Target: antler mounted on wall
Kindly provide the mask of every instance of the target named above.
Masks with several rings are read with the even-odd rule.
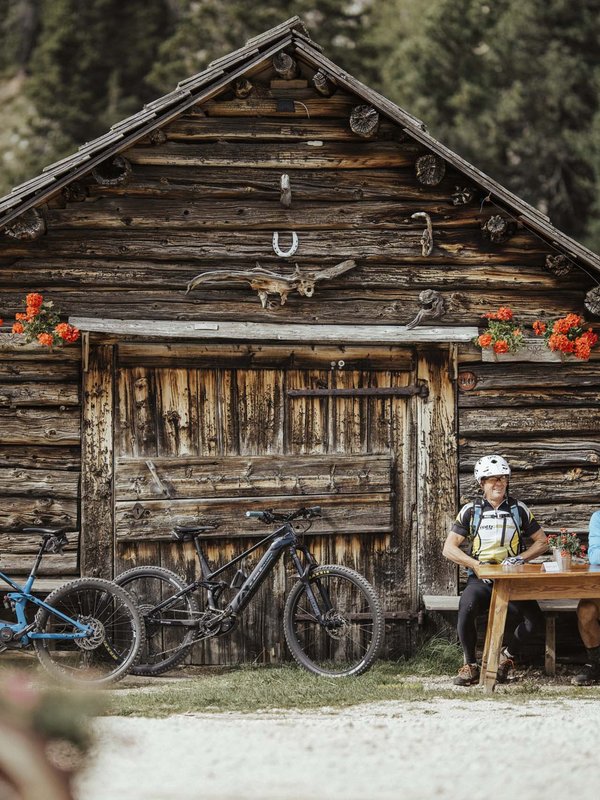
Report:
[[[293,290],[306,297],[312,297],[317,283],[324,280],[330,280],[356,267],[356,262],[352,260],[346,260],[332,267],[319,270],[302,272],[297,263],[292,275],[288,276],[264,269],[259,264],[252,270],[220,270],[208,272],[196,277],[188,283],[186,294],[203,284],[245,281],[249,283],[251,288],[258,293],[263,309],[269,305],[269,295],[279,295],[282,307],[286,302],[288,296]]]

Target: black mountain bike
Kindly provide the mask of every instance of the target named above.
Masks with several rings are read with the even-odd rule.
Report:
[[[54,677],[81,684],[105,685],[123,678],[139,658],[145,635],[145,629],[135,602],[122,587],[104,579],[90,578],[76,579],[54,590],[44,601],[32,594],[39,564],[46,553],[60,553],[68,541],[63,529],[34,527],[24,529],[24,533],[40,534],[41,543],[29,576],[22,586],[1,571],[0,578],[13,589],[4,596],[4,606],[15,614],[16,620],[0,619],[0,653],[33,647],[42,666]],[[26,609],[31,606],[38,608],[32,619],[26,615]]]
[[[303,534],[311,527],[313,519],[322,515],[318,506],[283,514],[270,510],[246,512],[246,516],[261,520],[264,524],[283,523],[278,528],[256,544],[214,571],[210,570],[200,544],[201,535],[218,527],[214,524],[174,528],[173,537],[180,542],[193,540],[200,566],[200,578],[188,584],[172,571],[156,566],[140,566],[122,573],[116,579],[137,601],[146,626],[146,641],[139,664],[131,669],[134,675],[159,675],[183,661],[195,642],[228,633],[236,623],[238,616],[249,603],[282,554],[287,551],[297,572],[297,580],[286,600],[283,623],[285,638],[294,659],[311,673],[333,677],[354,676],[365,672],[377,658],[383,642],[384,621],[380,603],[374,590],[364,577],[347,567],[338,565],[319,565],[302,540]],[[267,549],[249,575],[239,568],[230,583],[217,577],[259,548],[268,545]],[[226,588],[236,589],[236,594],[225,606],[218,603]],[[202,589],[203,601],[200,608],[195,595]]]

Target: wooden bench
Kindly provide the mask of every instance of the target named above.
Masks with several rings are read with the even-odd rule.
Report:
[[[555,675],[556,671],[556,617],[558,613],[567,612],[576,612],[578,600],[542,600],[538,602],[545,615],[545,672],[549,675]],[[457,612],[460,598],[458,595],[423,595],[423,602],[427,611],[442,612]]]

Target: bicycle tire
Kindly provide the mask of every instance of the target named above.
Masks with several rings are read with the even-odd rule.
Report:
[[[49,674],[72,683],[104,685],[118,681],[128,673],[139,658],[145,638],[144,626],[136,604],[126,591],[107,579],[85,578],[72,581],[56,589],[47,597],[46,602],[55,609],[78,621],[89,622],[95,631],[89,638],[73,640],[47,639],[32,639],[36,654],[42,666]],[[37,631],[48,633],[70,633],[77,630],[44,608],[40,608],[35,617]]]
[[[183,661],[191,649],[196,637],[196,630],[192,628],[175,627],[163,628],[148,618],[148,611],[159,602],[186,588],[186,583],[175,573],[165,568],[154,566],[135,567],[120,574],[115,580],[118,585],[122,586],[131,594],[138,605],[145,627],[145,642],[139,661],[132,669],[132,674],[148,676],[159,675],[172,669]],[[190,593],[180,599],[175,606],[165,609],[162,618],[168,621],[178,618],[182,620],[197,618],[199,614],[199,608],[196,600]]]
[[[317,675],[332,677],[346,677],[360,675],[370,668],[380,653],[384,634],[384,619],[380,602],[373,588],[362,575],[342,565],[323,565],[318,567],[307,577],[325,621],[320,623],[308,598],[306,582],[298,581],[288,596],[284,611],[284,631],[287,644],[295,661],[305,669]]]

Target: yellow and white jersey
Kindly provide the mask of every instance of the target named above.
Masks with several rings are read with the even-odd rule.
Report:
[[[480,520],[477,530],[472,530],[475,511],[475,502],[469,502],[462,507],[452,527],[452,531],[471,540],[471,556],[483,563],[501,563],[505,558],[517,555],[522,549],[521,543],[522,537],[528,537],[540,530],[540,526],[524,503],[508,498],[496,510],[485,499],[481,507]],[[512,517],[518,515],[517,521]]]

